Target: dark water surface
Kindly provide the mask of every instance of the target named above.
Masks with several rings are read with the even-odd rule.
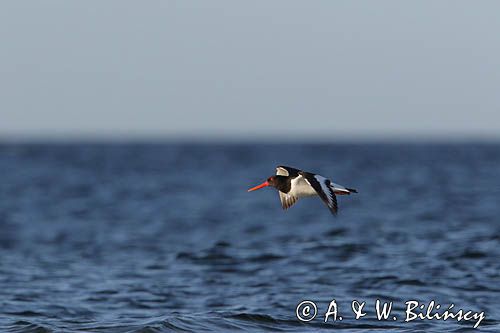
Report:
[[[271,331],[300,332],[339,329],[344,332],[391,330],[395,332],[469,332],[475,322],[417,320],[405,323],[405,301],[439,302],[444,310],[453,302],[456,309],[484,311],[486,317],[478,327],[481,332],[500,332],[500,145],[378,145],[374,144],[306,145],[200,145],[192,144],[148,145],[117,144],[112,145],[0,145],[0,332],[66,332]],[[277,164],[295,166],[330,177],[336,182],[359,189],[359,195],[339,198],[340,214],[334,219],[318,198],[305,199],[285,213],[281,210],[277,193],[269,188],[247,194],[246,190],[272,175]],[[316,302],[319,316],[303,324],[295,317],[295,308],[303,299]],[[377,299],[394,303],[390,321],[377,321],[373,306]],[[336,299],[342,321],[323,323],[324,315],[332,299]],[[366,301],[366,316],[356,321],[349,305],[352,300]]]

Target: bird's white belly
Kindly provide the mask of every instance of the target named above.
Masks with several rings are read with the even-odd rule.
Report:
[[[291,194],[292,194],[297,197],[317,196],[317,192],[301,177],[296,178],[298,179],[292,181],[292,187],[290,195]]]

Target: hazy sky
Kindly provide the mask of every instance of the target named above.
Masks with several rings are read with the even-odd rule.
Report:
[[[6,1],[0,2],[0,137],[146,137],[234,136],[256,138],[274,136],[283,138],[304,137],[443,137],[500,137],[500,1],[494,1],[130,1]]]

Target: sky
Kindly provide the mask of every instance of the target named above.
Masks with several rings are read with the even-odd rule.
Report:
[[[273,138],[283,139],[444,138],[500,139],[500,2],[496,1],[275,1],[219,1],[69,1],[65,0],[31,1],[11,1],[0,2],[0,139],[139,139],[203,138],[250,139]]]

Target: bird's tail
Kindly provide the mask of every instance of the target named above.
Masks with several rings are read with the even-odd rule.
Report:
[[[343,187],[345,186],[336,185],[334,189],[334,193],[338,195],[349,195],[352,193],[358,193],[357,190],[351,188]]]

